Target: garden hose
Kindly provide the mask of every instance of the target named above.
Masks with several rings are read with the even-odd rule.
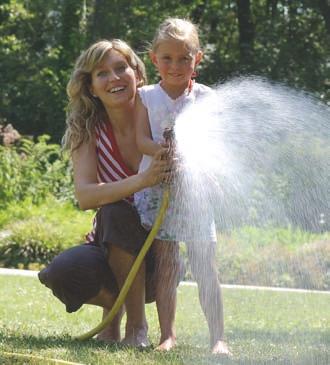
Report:
[[[169,187],[165,187],[163,193],[162,201],[156,218],[153,226],[133,265],[116,300],[112,308],[105,318],[102,321],[102,322],[93,329],[86,333],[82,335],[76,337],[76,339],[81,340],[85,340],[91,338],[102,330],[109,325],[119,310],[123,303],[135,277],[141,265],[143,260],[151,245],[163,221],[169,202]]]
[[[44,357],[30,354],[17,353],[7,352],[1,352],[0,354],[8,358],[12,358],[17,360],[22,359],[23,362],[25,360],[31,362],[29,361],[33,361],[33,364],[37,362],[44,365],[46,364],[65,365],[85,365],[81,363],[72,362],[58,359]],[[26,362],[23,363],[26,364]]]

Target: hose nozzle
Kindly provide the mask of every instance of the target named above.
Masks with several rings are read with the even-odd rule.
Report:
[[[166,144],[169,146],[170,152],[175,146],[175,135],[174,128],[172,127],[168,127],[164,129],[163,136],[164,139]]]
[[[178,161],[179,160],[177,156],[176,145],[176,141],[175,136],[174,127],[169,127],[165,128],[163,133],[163,137],[167,146],[168,146],[168,152],[167,157],[170,161],[171,165],[171,167],[169,171],[171,176],[166,183],[167,184],[173,184],[175,175],[176,173],[176,165]]]

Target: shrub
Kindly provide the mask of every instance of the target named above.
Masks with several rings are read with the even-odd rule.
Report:
[[[33,203],[40,203],[50,194],[60,198],[73,200],[73,187],[71,169],[68,157],[61,154],[61,149],[58,144],[48,144],[50,136],[39,136],[36,143],[28,139],[22,139],[19,145],[10,147],[0,146],[0,207],[4,208],[11,202],[18,202],[27,198],[31,199]]]
[[[10,235],[4,239],[0,247],[0,265],[7,267],[16,267],[28,269],[30,264],[46,264],[59,252],[63,249],[63,237],[64,233],[58,232],[54,226],[45,222],[40,219],[29,219],[16,225]]]
[[[2,228],[6,231],[11,233],[0,240],[0,266],[18,268],[30,268],[38,269],[50,262],[55,255],[69,247],[78,244],[84,240],[84,236],[88,232],[92,225],[93,211],[85,212],[77,210],[70,202],[62,202],[50,197],[45,203],[38,206],[29,204],[29,202],[25,202],[20,209],[15,209],[14,205],[11,206],[13,215]]]
[[[229,236],[220,236],[217,253],[217,259],[221,282],[229,284],[268,286],[326,290],[330,290],[330,242],[328,234],[320,235],[311,234],[307,232],[297,231],[290,229],[273,229],[263,230],[253,227],[245,227],[242,231],[238,230]],[[274,232],[280,232],[279,236],[274,235]],[[255,233],[259,231],[259,238]]]

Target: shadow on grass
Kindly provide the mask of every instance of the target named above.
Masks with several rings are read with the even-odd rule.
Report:
[[[19,334],[12,332],[0,333],[0,343],[5,344],[8,349],[4,351],[10,352],[9,347],[14,352],[39,352],[46,349],[51,350],[65,349],[70,353],[70,357],[74,358],[78,361],[87,355],[98,350],[102,351],[106,350],[109,355],[118,351],[145,352],[145,363],[151,364],[200,365],[285,365],[330,365],[330,359],[330,330],[321,331],[313,330],[304,331],[300,330],[290,331],[278,331],[274,332],[259,330],[252,331],[244,329],[233,328],[228,335],[228,340],[233,353],[233,358],[227,358],[211,355],[206,347],[195,345],[196,339],[189,336],[178,341],[179,344],[174,351],[166,354],[157,353],[150,347],[142,351],[118,345],[111,345],[91,339],[84,341],[77,340],[67,335],[61,336],[35,336]],[[108,363],[105,357],[103,362],[98,364]]]
[[[330,365],[330,329],[322,330],[315,329],[282,331],[256,330],[250,330],[238,328],[232,328],[227,334],[227,339],[230,347],[233,354],[233,358],[218,360],[213,356],[206,353],[205,348],[194,351],[191,350],[192,346],[187,345],[181,350],[187,354],[183,364],[196,365],[218,364],[229,365],[298,365]],[[185,343],[196,343],[200,338],[191,337],[185,339]]]
[[[24,349],[36,351],[44,349],[57,348],[65,348],[76,352],[82,349],[87,350],[107,349],[108,352],[115,352],[128,349],[130,347],[119,344],[108,344],[104,342],[93,339],[82,341],[73,338],[67,335],[59,336],[46,336],[44,337],[11,333],[7,333],[5,336],[0,330],[0,343],[6,344],[14,349]],[[144,352],[152,351],[154,347],[150,346],[145,348],[134,348],[135,351]]]
[[[253,339],[259,342],[267,342],[271,341],[276,344],[281,345],[291,342],[297,343],[301,340],[303,340],[309,344],[325,345],[329,347],[329,353],[330,351],[330,329],[300,329],[287,331],[283,330],[282,331],[276,330],[272,331],[268,330],[251,330],[243,329],[239,328],[232,328],[230,332],[230,339],[235,341],[244,340],[251,340]]]

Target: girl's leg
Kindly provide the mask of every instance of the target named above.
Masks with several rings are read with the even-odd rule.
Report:
[[[189,260],[193,276],[197,283],[200,303],[208,324],[210,336],[210,342],[212,353],[219,354],[230,355],[230,352],[224,338],[224,327],[223,304],[221,289],[215,258],[215,244],[211,243],[200,243],[195,242],[187,244]]]
[[[153,244],[153,250],[155,258],[155,287],[156,303],[161,333],[159,345],[155,350],[167,351],[174,347],[176,342],[176,336],[174,326],[177,294],[176,289],[178,283],[180,271],[179,250],[178,244],[174,242],[155,240]]]
[[[128,292],[125,302],[125,306],[127,315],[126,329],[125,336],[122,343],[134,346],[147,346],[149,343],[147,337],[147,332],[148,328],[145,313],[145,263],[143,262],[131,287]],[[116,278],[120,290],[121,289],[126,279],[135,260],[134,256],[114,245],[109,245],[110,249],[109,256],[109,264]]]

